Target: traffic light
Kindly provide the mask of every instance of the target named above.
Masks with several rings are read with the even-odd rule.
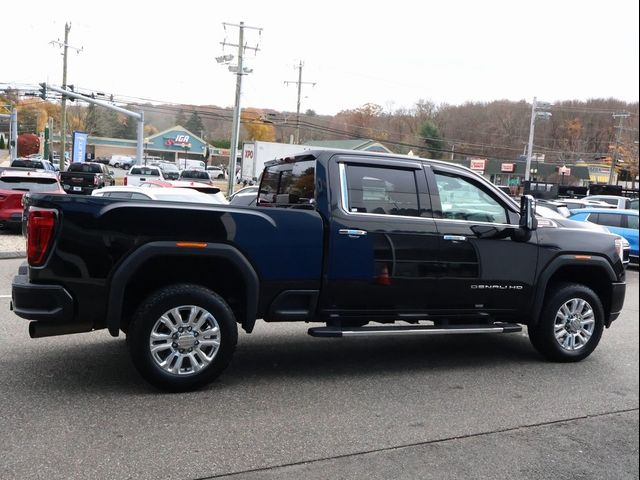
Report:
[[[39,95],[41,99],[46,100],[47,92],[47,84],[44,82],[39,84],[40,86],[40,93]]]
[[[70,91],[75,93],[74,90],[74,85],[67,85],[66,89],[70,90]],[[76,99],[70,96],[67,96],[67,97],[70,102],[74,102],[75,100]]]

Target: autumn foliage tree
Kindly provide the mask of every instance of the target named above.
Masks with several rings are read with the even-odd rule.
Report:
[[[273,142],[276,138],[275,129],[273,124],[264,121],[264,114],[262,110],[256,109],[250,109],[248,108],[241,111],[241,123],[244,128],[246,140],[264,141]]]
[[[17,142],[17,155],[20,157],[25,157],[29,155],[38,153],[40,148],[40,140],[39,136],[31,133],[27,133],[18,135]]]

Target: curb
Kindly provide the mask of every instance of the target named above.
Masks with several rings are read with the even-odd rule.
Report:
[[[0,252],[0,259],[10,259],[25,258],[26,256],[26,252],[22,251],[12,251],[8,252]]]

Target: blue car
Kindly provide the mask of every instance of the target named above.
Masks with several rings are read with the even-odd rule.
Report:
[[[586,221],[605,226],[613,233],[617,234],[627,239],[630,245],[630,261],[638,265],[639,237],[639,221],[638,217],[639,213],[637,210],[607,209],[595,208],[585,208],[581,209],[571,210],[570,220]]]

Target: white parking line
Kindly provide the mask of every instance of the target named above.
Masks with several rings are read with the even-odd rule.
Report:
[[[11,298],[11,297],[10,293],[9,295],[0,295],[0,298]]]

